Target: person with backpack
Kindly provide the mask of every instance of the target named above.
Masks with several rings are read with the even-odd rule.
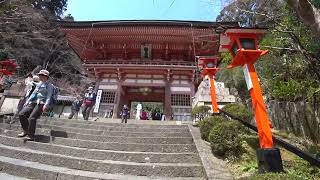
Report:
[[[49,109],[52,100],[51,100],[54,93],[55,88],[52,84],[48,82],[49,76],[49,72],[46,70],[41,70],[38,74],[40,81],[37,85],[35,89],[26,101],[22,109],[19,113],[19,117],[20,121],[23,131],[22,133],[18,134],[18,137],[27,137],[27,140],[32,141],[36,140],[35,139],[35,135],[36,123],[37,119],[41,116],[41,114]]]
[[[72,119],[75,114],[76,116],[76,120],[78,117],[78,113],[80,109],[82,103],[79,97],[76,97],[73,102],[72,104],[71,111],[70,115],[69,115],[68,119]]]
[[[83,104],[84,108],[83,108],[82,112],[84,120],[88,120],[90,113],[95,103],[96,99],[96,93],[94,91],[93,87],[89,87],[87,90],[87,91],[84,96],[83,100]]]

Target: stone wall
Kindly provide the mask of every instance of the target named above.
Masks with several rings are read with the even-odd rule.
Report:
[[[310,139],[318,144],[320,141],[320,104],[316,104],[310,103],[304,101],[296,102],[281,102],[274,100],[272,100],[267,103],[268,109],[269,117],[273,123],[274,127],[277,129],[286,131],[286,132],[295,134],[295,135]]]

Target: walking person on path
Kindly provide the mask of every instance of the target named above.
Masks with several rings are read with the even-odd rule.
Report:
[[[80,110],[81,105],[82,103],[79,97],[76,97],[72,104],[71,111],[70,115],[69,115],[68,119],[72,119],[75,114],[77,120],[78,117],[78,114]]]
[[[96,99],[96,93],[94,91],[93,87],[89,87],[87,90],[87,91],[84,96],[83,105],[84,107],[82,111],[83,116],[84,120],[88,120],[90,113],[95,103]]]
[[[38,75],[40,79],[40,83],[38,84],[33,92],[27,100],[22,109],[19,113],[19,117],[20,121],[23,131],[22,133],[18,134],[18,137],[23,137],[27,136],[27,140],[33,141],[35,138],[36,120],[40,117],[43,112],[47,111],[50,105],[51,98],[53,94],[54,88],[52,84],[48,82],[49,76],[49,72],[46,70],[41,70],[38,74]]]

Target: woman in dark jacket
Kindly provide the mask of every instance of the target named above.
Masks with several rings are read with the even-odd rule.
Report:
[[[128,117],[129,113],[129,110],[127,106],[128,105],[124,105],[122,110],[121,113],[122,120],[121,123],[125,122],[126,124],[127,122]]]

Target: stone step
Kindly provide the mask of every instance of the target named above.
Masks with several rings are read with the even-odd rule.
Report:
[[[191,144],[194,142],[193,141],[192,137],[184,137],[180,138],[174,137],[127,137],[119,136],[104,136],[85,134],[74,133],[63,131],[58,131],[42,128],[37,128],[36,130],[36,134],[39,135],[68,138],[74,139],[85,140],[104,142],[128,143],[155,144],[153,143],[161,144]],[[6,126],[7,131],[8,130],[17,130],[17,129],[19,125],[15,125]]]
[[[51,153],[34,150],[22,147],[13,147],[4,145],[0,145],[0,156],[29,161],[55,166],[59,166],[72,169],[79,169],[87,171],[100,172],[108,173],[113,174],[127,174],[137,176],[155,176],[178,177],[204,177],[204,172],[201,164],[181,163],[145,163],[125,162],[121,161],[101,160],[96,160],[63,155],[59,155]]]
[[[181,153],[192,152],[196,154],[197,150],[194,144],[156,144],[156,142],[153,144],[130,143],[105,142],[101,142],[88,140],[72,139],[68,138],[54,137],[42,135],[37,135],[36,141],[40,142],[49,143],[60,145],[77,147],[82,148],[94,149],[105,150],[122,151],[141,152],[152,152],[175,153]],[[0,134],[7,136],[13,137],[17,137],[17,135],[22,131],[16,131],[4,129],[0,128]]]
[[[0,173],[0,179],[3,180],[29,180],[29,179],[21,177],[11,175],[4,173]]]
[[[167,125],[162,125],[149,127],[146,125],[140,125],[136,127],[134,126],[125,126],[128,124],[124,124],[118,123],[120,124],[114,123],[109,123],[112,124],[116,124],[114,125],[106,125],[94,124],[98,122],[96,122],[84,123],[88,121],[79,121],[73,122],[76,120],[67,120],[63,121],[55,119],[49,119],[51,118],[46,119],[39,119],[36,123],[43,124],[47,124],[59,126],[70,127],[76,128],[91,129],[99,130],[112,131],[119,131],[140,132],[189,132],[189,128],[185,125],[181,125],[181,126],[176,125],[175,128],[167,128],[166,129]],[[20,121],[16,121],[17,124]]]
[[[171,128],[175,129],[180,128],[188,129],[187,125],[168,125],[165,120],[163,123],[157,124],[148,124],[147,121],[131,120],[132,123],[128,123],[126,124],[122,123],[118,123],[117,119],[113,122],[108,122],[90,121],[92,120],[88,121],[82,119],[74,120],[76,119],[58,118],[41,117],[39,120],[51,121],[67,123],[74,123],[90,125],[113,127],[120,127],[137,128],[141,128],[139,127],[146,128],[153,128],[160,129],[158,128],[167,129]]]
[[[24,142],[24,140],[20,138],[16,138],[0,135],[0,144],[16,147],[24,147],[29,149],[52,153],[57,154],[77,157],[81,157],[89,159],[102,160],[109,160],[120,161],[154,163],[200,163],[200,157],[195,153],[168,153],[146,152],[135,152],[121,151],[103,150],[83,148],[58,145],[47,143],[31,142],[33,141]]]
[[[44,128],[53,130],[58,131],[63,131],[72,133],[87,134],[96,135],[107,136],[111,136],[132,137],[191,137],[191,136],[190,132],[182,132],[178,133],[174,132],[139,132],[119,131],[110,131],[102,130],[88,129],[78,128],[68,127],[58,126],[54,125],[37,123],[37,127],[40,128]],[[10,127],[11,129],[16,128],[20,130],[21,129],[21,125],[17,123],[13,124],[0,123],[0,127],[6,128]]]
[[[68,180],[72,179],[79,180],[98,180],[96,179],[113,180],[157,180],[204,180],[204,178],[198,177],[161,177],[153,176],[149,177],[143,176],[138,176],[114,174],[110,174],[97,172],[93,172],[73,169],[43,164],[36,162],[27,161],[23,160],[0,156],[0,165],[2,172],[13,175],[33,179],[37,179],[44,180],[42,179],[51,180]]]

